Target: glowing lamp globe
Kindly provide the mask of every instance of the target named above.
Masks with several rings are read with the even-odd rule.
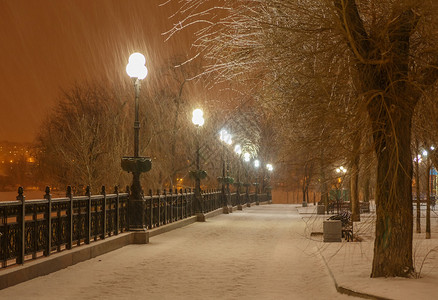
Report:
[[[242,153],[242,150],[240,145],[238,144],[237,144],[234,149],[235,153],[239,155],[243,154]]]
[[[254,162],[254,166],[257,168],[260,167],[260,161],[259,160],[255,160]]]
[[[224,129],[223,129],[219,132],[219,136],[220,140],[225,142],[227,134],[228,134],[226,130]]]
[[[129,58],[129,63],[135,65],[145,65],[146,60],[145,59],[144,55],[140,54],[142,53],[134,52],[136,53],[131,54]]]
[[[193,115],[192,120],[193,124],[197,125],[198,126],[203,126],[205,119],[204,121],[203,115],[203,111],[200,109],[196,109],[193,111]]]
[[[225,143],[227,143],[229,145],[233,144],[232,143],[232,136],[231,134],[227,134],[225,138]]]
[[[145,65],[145,57],[140,53],[133,53],[129,58],[129,62],[127,66],[126,67],[126,71],[129,76],[133,78],[137,78],[141,80],[147,77],[148,71]]]

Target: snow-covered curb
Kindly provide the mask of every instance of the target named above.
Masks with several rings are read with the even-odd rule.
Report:
[[[382,297],[366,293],[355,291],[349,288],[344,287],[339,285],[336,280],[336,279],[327,262],[324,256],[318,251],[318,253],[324,263],[331,278],[332,279],[336,289],[339,293],[348,295],[362,298],[366,299],[387,300],[391,300],[388,298]]]

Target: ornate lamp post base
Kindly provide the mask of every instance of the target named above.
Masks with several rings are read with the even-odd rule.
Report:
[[[199,222],[204,222],[206,221],[206,217],[205,217],[204,213],[196,213],[196,217],[197,217],[196,221]]]
[[[271,186],[267,186],[266,189],[267,194],[268,198],[268,204],[272,204],[272,188]]]
[[[252,184],[255,186],[255,195],[256,205],[260,205],[259,200],[259,194],[258,196],[259,192],[258,189],[259,183],[257,182]]]
[[[197,222],[205,222],[204,205],[203,198],[200,191],[200,185],[198,181],[196,189],[195,190],[194,201],[195,199],[195,213]]]
[[[222,195],[223,209],[223,213],[225,214],[233,213],[232,206],[229,205],[230,201],[230,193],[229,184],[234,182],[234,178],[227,176],[225,177],[217,177],[218,181],[222,184]]]
[[[223,206],[223,214],[228,214],[233,212],[232,207],[230,206]]]
[[[140,173],[148,172],[151,168],[151,159],[148,157],[123,157],[121,162],[122,170],[133,173],[133,180],[128,205],[128,219],[129,229],[133,231],[145,231],[147,227],[145,217],[146,208],[146,204],[142,194],[142,190],[140,182]]]
[[[149,242],[149,232],[145,229],[135,230],[131,229],[129,230],[134,231],[132,236],[133,240],[132,239],[132,244],[148,244]]]
[[[201,193],[200,182],[201,180],[206,178],[207,174],[207,172],[203,170],[199,170],[199,164],[196,165],[198,165],[198,169],[194,171],[189,172],[191,177],[195,179],[195,189],[194,193],[195,209],[195,213],[197,217],[197,221],[200,222],[205,222],[204,207],[204,202],[203,197]],[[197,151],[197,159],[199,163],[199,151]]]

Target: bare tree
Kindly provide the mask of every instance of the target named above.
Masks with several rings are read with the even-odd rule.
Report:
[[[127,153],[128,139],[126,132],[126,120],[125,103],[117,92],[96,84],[75,85],[71,90],[64,92],[57,105],[48,115],[40,131],[39,138],[39,143],[42,150],[41,165],[47,177],[47,183],[64,189],[66,185],[72,185],[78,187],[89,185],[97,192],[102,185],[126,184],[126,178],[120,167],[120,158]]]
[[[414,110],[419,100],[428,89],[435,84],[438,77],[437,65],[438,49],[435,37],[438,24],[433,16],[437,9],[430,0],[416,1],[374,1],[362,2],[353,0],[299,1],[262,0],[242,1],[223,1],[217,10],[208,6],[213,2],[206,0],[181,1],[180,17],[183,22],[173,28],[172,34],[187,25],[204,22],[205,26],[198,34],[195,43],[203,54],[212,62],[206,73],[216,74],[218,80],[237,80],[261,85],[265,88],[282,86],[290,94],[295,93],[291,83],[309,82],[308,88],[321,88],[321,79],[341,74],[345,91],[356,90],[358,97],[344,102],[346,111],[356,115],[365,112],[372,132],[374,149],[377,159],[376,202],[377,206],[376,233],[372,277],[391,276],[409,276],[413,273],[412,252],[412,158],[410,148],[412,120]],[[322,66],[316,75],[311,68],[305,68],[316,57],[327,66],[339,65],[337,70]],[[294,109],[302,113],[307,110],[299,102],[293,104]],[[281,97],[289,102],[297,100],[296,94],[286,98],[282,92]],[[315,107],[314,114],[320,114],[327,105]],[[344,97],[336,97],[332,99],[338,101]],[[356,110],[352,104],[359,104]],[[337,106],[333,101],[328,104]]]

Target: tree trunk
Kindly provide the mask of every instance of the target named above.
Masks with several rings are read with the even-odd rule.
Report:
[[[320,190],[321,194],[320,200],[320,204],[322,204],[325,206],[325,210],[328,215],[329,212],[329,206],[328,208],[329,201],[328,194],[329,194],[327,182],[326,183],[325,168],[324,166],[325,164],[324,152],[321,146],[320,159],[320,173],[321,171],[320,178],[321,183]]]
[[[360,221],[360,209],[358,184],[359,180],[359,167],[360,155],[359,151],[360,145],[360,135],[357,135],[354,141],[353,148],[353,157],[351,165],[350,178],[351,197],[352,213],[352,221]]]
[[[306,203],[306,190],[307,186],[306,185],[305,180],[303,181],[302,192],[302,198],[303,196],[302,200],[303,198],[302,202],[303,204]]]
[[[430,194],[430,160],[431,159],[427,158],[426,178],[426,185],[427,183],[426,192],[426,239],[430,239],[431,237],[431,233],[430,214],[430,205],[431,201]]]
[[[352,215],[351,217],[354,222],[360,221],[360,206],[359,199],[358,182],[359,178],[358,173],[358,166],[354,164],[353,164],[351,168],[351,179],[350,179],[351,197]]]
[[[367,173],[366,176],[364,186],[364,202],[369,202],[370,200],[370,174]]]
[[[309,193],[309,189],[307,186],[306,191],[307,204],[308,203],[310,203]]]
[[[410,277],[414,271],[412,256],[413,221],[412,194],[412,174],[411,139],[412,117],[418,98],[412,95],[408,85],[409,80],[410,36],[416,25],[418,17],[412,10],[403,11],[390,25],[386,34],[391,45],[390,58],[386,63],[380,60],[382,54],[379,48],[374,47],[360,17],[356,1],[352,0],[342,1],[336,0],[335,4],[341,9],[341,16],[346,17],[342,21],[352,34],[350,38],[350,45],[359,61],[358,68],[363,92],[371,95],[367,100],[367,108],[371,123],[375,150],[377,158],[376,205],[376,231],[373,262],[371,277]]]
[[[373,263],[371,277],[384,277],[393,276],[408,277],[414,272],[412,257],[413,216],[412,205],[412,187],[411,183],[412,173],[412,162],[410,146],[410,140],[411,124],[413,109],[401,106],[399,101],[397,106],[389,99],[377,99],[372,101],[382,100],[382,105],[393,109],[388,111],[379,109],[380,106],[374,105],[369,111],[373,127],[375,147],[378,162],[377,171],[376,202],[376,232]]]
[[[419,144],[417,139],[415,144],[416,148],[416,153],[417,155],[415,159],[415,177],[416,197],[416,231],[417,233],[421,233],[421,221],[420,200],[420,184],[419,165],[419,161],[418,157],[419,149]]]

